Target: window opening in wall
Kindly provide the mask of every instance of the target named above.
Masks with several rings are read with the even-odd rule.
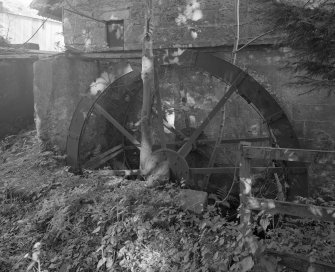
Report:
[[[111,20],[107,22],[106,21],[107,39],[107,43],[108,47],[118,49],[124,49],[124,20]]]

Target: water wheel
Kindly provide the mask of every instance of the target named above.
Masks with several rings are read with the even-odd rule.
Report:
[[[286,115],[274,98],[251,76],[236,66],[210,53],[192,52],[195,57],[191,63],[192,69],[202,71],[226,83],[230,86],[225,93],[221,94],[217,104],[206,114],[201,111],[202,119],[194,126],[190,126],[189,119],[178,127],[164,120],[165,139],[166,143],[162,144],[158,131],[160,116],[153,108],[154,121],[153,132],[155,140],[154,149],[159,156],[163,156],[169,160],[172,172],[179,178],[187,179],[193,187],[200,187],[209,190],[215,190],[216,184],[228,179],[231,183],[236,175],[238,156],[237,148],[241,141],[264,145],[276,145],[280,147],[299,147],[297,138],[291,125]],[[86,168],[95,169],[107,166],[115,171],[115,174],[133,175],[140,174],[139,165],[140,133],[139,129],[140,111],[142,104],[142,82],[139,72],[133,71],[123,76],[112,83],[98,97],[84,97],[77,106],[70,126],[67,144],[67,164],[76,169]],[[253,109],[260,117],[267,130],[260,135],[245,137],[221,137],[219,125],[213,134],[213,126],[210,133],[206,132],[214,118],[218,118],[222,109],[233,96],[237,96],[245,101],[246,105],[251,104]],[[163,120],[167,115],[167,111],[171,110],[180,117],[189,116],[183,105],[188,103],[182,98],[179,102],[179,110],[172,106],[162,94],[164,109]],[[306,174],[297,174],[291,173],[294,181],[291,186],[293,193],[297,191],[301,194],[307,190],[303,183],[298,181],[306,180]],[[288,163],[287,167],[297,167],[295,163]],[[274,162],[267,162],[267,169],[270,163],[274,166]],[[217,156],[213,156],[213,152],[218,152]],[[170,105],[170,109],[165,106]]]

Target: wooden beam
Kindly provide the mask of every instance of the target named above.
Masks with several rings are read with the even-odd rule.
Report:
[[[239,168],[235,167],[211,167],[209,168],[190,168],[191,175],[192,174],[207,174],[212,173],[210,174],[229,173],[235,173],[233,172],[237,169],[238,172]]]
[[[38,58],[38,56],[37,55],[25,54],[2,54],[4,55],[0,55],[0,60],[14,60],[12,59],[17,60],[21,59],[28,60],[37,60]]]
[[[119,122],[115,119],[105,110],[98,104],[95,104],[95,108],[97,111],[99,113],[105,117],[109,122],[111,122],[113,126],[117,128],[128,140],[140,149],[138,146],[140,146],[140,144],[135,137],[128,132]]]
[[[258,137],[254,138],[239,138],[227,139],[223,139],[221,140],[221,144],[233,143],[248,142],[262,142],[271,140],[271,138],[269,137]]]
[[[4,52],[9,53],[9,52],[15,54],[26,54],[43,55],[51,55],[64,54],[62,53],[53,51],[49,51],[37,50],[23,48],[17,47],[0,47],[0,52]]]
[[[121,144],[119,145],[114,147],[94,157],[90,160],[86,162],[83,166],[83,168],[91,169],[95,169],[115,157],[119,154],[123,152],[123,145]]]
[[[78,56],[85,59],[142,59],[142,50],[138,49],[139,50],[126,50],[122,51],[118,50],[118,51],[110,49],[102,49],[97,52],[85,52],[74,48],[68,47],[68,51],[72,54],[71,57],[75,57]],[[153,48],[155,56],[161,57],[157,59],[159,65],[163,65],[162,57],[168,53],[168,55],[172,55],[178,53],[178,48],[165,48],[158,47],[160,48]],[[212,47],[206,47],[202,48],[195,48],[197,51],[214,53],[221,52],[227,52],[227,47],[216,47],[215,49]]]
[[[225,173],[234,173],[236,169],[239,171],[239,167],[209,167],[205,168],[190,168],[191,173],[194,174],[206,174],[210,173],[214,174]],[[252,173],[258,173],[264,171],[270,171],[270,170],[274,172],[282,172],[284,168],[280,167],[251,167]],[[301,169],[300,166],[299,169]]]
[[[335,208],[331,207],[325,207],[312,205],[300,204],[293,203],[289,202],[277,201],[269,199],[263,199],[251,197],[246,198],[247,205],[250,209],[255,210],[264,210],[268,212],[284,214],[304,218],[308,218],[318,220],[326,221],[335,222]]]
[[[249,147],[243,147],[243,155],[251,159],[255,158],[269,160],[275,160],[296,161],[310,163],[315,163],[324,164],[328,163],[331,164],[335,164],[335,151],[313,150],[298,149],[282,148],[260,147],[251,146]]]
[[[80,53],[80,57],[86,59],[141,59],[142,57],[142,52],[140,51],[134,51],[136,52],[128,51],[123,51],[121,52],[105,52],[85,53]],[[76,56],[76,54],[73,55]]]
[[[280,258],[279,263],[280,264],[298,271],[305,272],[311,271],[326,272],[331,272],[335,271],[335,265],[333,264],[328,263],[320,261],[313,261],[308,257],[302,255],[296,254],[282,253],[274,251],[267,250],[265,253],[267,255],[273,256],[277,258],[278,257]]]
[[[133,176],[140,175],[141,175],[141,170],[137,169],[133,169],[135,170],[99,170],[97,173],[101,176],[130,176],[135,175]]]

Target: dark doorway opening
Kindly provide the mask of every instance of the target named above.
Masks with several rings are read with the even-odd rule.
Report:
[[[107,43],[108,47],[115,49],[122,50],[124,49],[124,20],[111,20],[106,23],[107,39]]]
[[[16,134],[20,131],[33,125],[34,123],[34,107],[33,84],[33,61],[29,59],[23,59],[19,60],[10,60],[0,61],[0,140],[7,136]]]

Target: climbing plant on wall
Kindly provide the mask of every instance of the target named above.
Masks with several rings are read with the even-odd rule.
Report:
[[[328,92],[328,94],[334,93],[335,79],[335,4],[330,1],[324,1],[315,5],[311,5],[307,2],[304,6],[296,6],[282,3],[276,5],[275,13],[276,23],[285,33],[283,40],[284,45],[294,49],[294,60],[289,63],[293,64],[296,71],[303,72],[298,77],[298,83],[310,85],[310,91],[314,91],[324,87]]]

